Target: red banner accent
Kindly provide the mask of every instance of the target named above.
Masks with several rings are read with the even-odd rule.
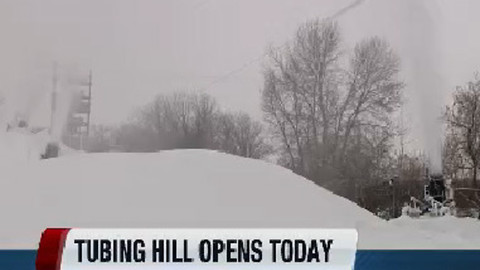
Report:
[[[67,235],[70,229],[62,228],[50,228],[45,230],[42,234],[37,255],[35,264],[36,266],[36,270],[60,270],[62,254],[64,248]]]

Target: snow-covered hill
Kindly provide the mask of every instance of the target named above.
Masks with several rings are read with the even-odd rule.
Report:
[[[251,227],[286,227],[357,228],[359,232],[359,248],[370,249],[395,248],[480,248],[480,222],[446,218],[433,221],[434,226],[416,226],[422,221],[409,219],[387,222],[380,219],[346,199],[339,197],[286,169],[266,162],[205,150],[173,150],[156,153],[132,153],[76,154],[54,159],[19,163],[3,168],[0,177],[0,248],[36,248],[42,230],[47,227]]]

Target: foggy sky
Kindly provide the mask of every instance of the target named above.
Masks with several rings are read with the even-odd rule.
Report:
[[[356,1],[350,0],[160,0],[127,1],[123,0],[44,1],[0,0],[0,91],[8,98],[10,106],[26,111],[38,122],[48,120],[48,93],[51,88],[51,68],[53,61],[57,61],[60,67],[86,75],[91,67],[94,77],[92,119],[94,123],[117,123],[125,120],[134,108],[145,103],[157,93],[166,93],[178,90],[197,90],[212,94],[224,108],[245,111],[261,120],[260,100],[262,57],[269,45],[278,46],[290,39],[298,25],[310,18],[332,16]],[[404,111],[406,125],[410,130],[409,142],[415,145],[424,145],[430,135],[426,130],[437,130],[427,123],[444,106],[455,86],[473,78],[473,73],[480,70],[480,34],[478,33],[480,2],[475,0],[437,1],[423,0],[366,0],[338,17],[343,39],[342,46],[347,56],[356,42],[368,36],[377,35],[386,38],[402,59],[402,77],[407,84],[405,91],[407,102]]]

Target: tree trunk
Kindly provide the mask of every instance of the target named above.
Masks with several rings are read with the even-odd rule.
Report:
[[[477,169],[478,171],[477,167],[478,165],[477,163],[479,162],[475,161],[474,162],[472,182],[473,187],[477,187]]]

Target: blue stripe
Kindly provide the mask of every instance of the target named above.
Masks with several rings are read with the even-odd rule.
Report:
[[[442,270],[467,270],[480,269],[480,250],[359,250],[356,257],[355,266],[355,270],[425,270],[429,269]]]
[[[35,270],[35,262],[36,250],[0,250],[0,270]]]
[[[443,270],[464,270],[480,269],[480,250],[387,250],[358,250],[355,265],[355,270],[424,270],[428,269]],[[35,270],[35,262],[36,250],[0,250],[0,270]]]

